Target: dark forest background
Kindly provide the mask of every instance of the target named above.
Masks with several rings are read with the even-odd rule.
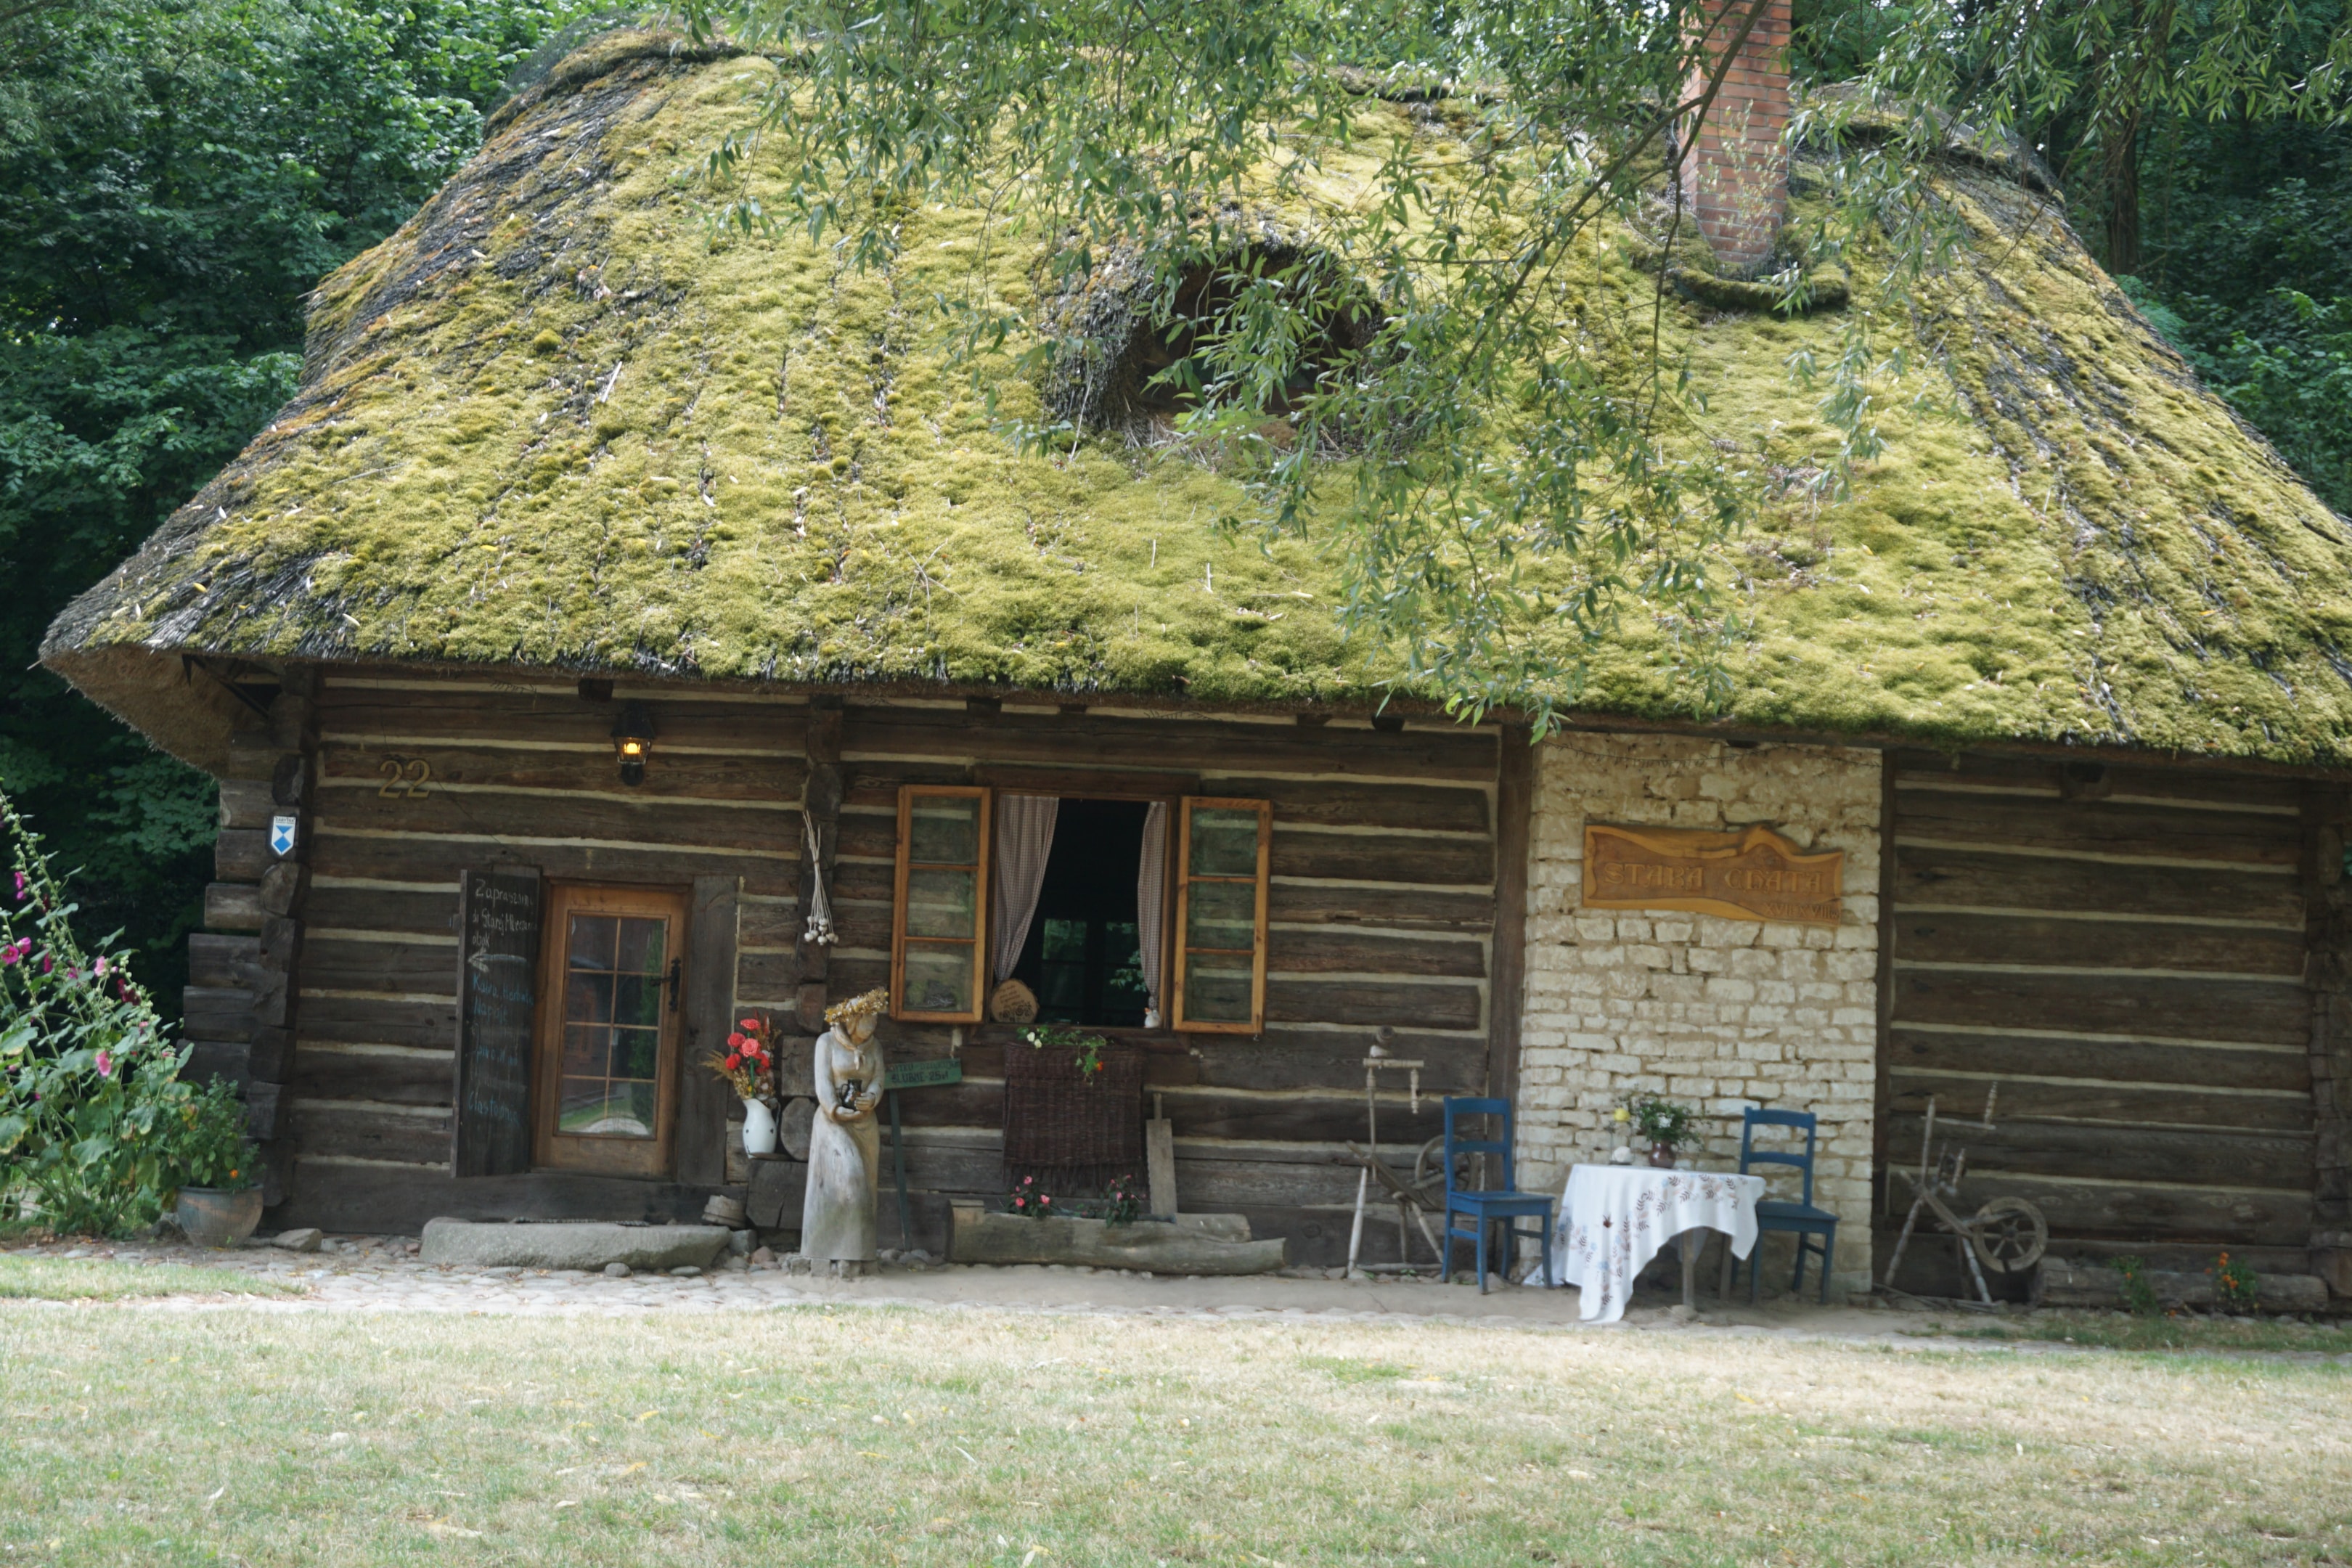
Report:
[[[215,806],[210,781],[163,756],[33,665],[41,632],[60,605],[107,571],[237,450],[290,393],[299,363],[303,294],[326,272],[390,232],[476,147],[484,114],[582,24],[576,0],[0,0],[0,553],[11,591],[0,603],[0,783],[48,834],[60,868],[73,868],[89,932],[122,928],[142,975],[173,1008],[210,866]],[[2026,117],[2085,240],[2198,371],[2342,512],[2352,513],[2352,135],[2250,112],[2218,120],[2176,112],[2171,91],[2210,19],[2199,0],[2049,0],[2050,13],[2097,13],[2101,45],[2084,45],[2079,95]],[[1796,0],[1800,74],[1838,80],[1872,50],[1892,11],[1882,0]],[[2288,53],[2316,61],[2347,0],[2308,0],[2293,11]]]

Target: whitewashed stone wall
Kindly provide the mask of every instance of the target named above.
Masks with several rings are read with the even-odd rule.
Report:
[[[1743,748],[1693,738],[1567,733],[1541,748],[1531,830],[1518,1136],[1523,1184],[1557,1193],[1571,1163],[1601,1159],[1619,1138],[1609,1113],[1634,1094],[1655,1093],[1700,1111],[1705,1144],[1685,1161],[1706,1168],[1736,1168],[1742,1109],[1750,1104],[1812,1111],[1822,1120],[1815,1201],[1841,1215],[1832,1291],[1864,1287],[1871,1270],[1869,1224],[1876,1044],[1881,762],[1876,751],[1790,744]],[[1701,914],[1583,910],[1580,902],[1586,821],[1720,830],[1765,824],[1807,849],[1845,852],[1841,926],[1731,921]],[[1765,1282],[1787,1286],[1786,1241],[1768,1258]]]

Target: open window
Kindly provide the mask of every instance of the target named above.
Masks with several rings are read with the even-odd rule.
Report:
[[[659,1176],[668,1173],[677,1105],[687,896],[680,890],[555,884],[547,900],[540,1008],[534,1156],[541,1166],[616,1175]]]
[[[911,785],[901,788],[892,974],[893,1016],[904,1020],[953,1023],[1034,1021],[1097,1028],[1158,1028],[1254,1034],[1263,1029],[1270,805],[1264,800],[1136,795],[1055,795],[1025,789]]]
[[[980,1022],[986,1001],[987,952],[983,940],[983,900],[989,879],[992,817],[990,791],[982,787],[908,785],[900,792],[891,981],[894,1016],[908,1020],[952,1023]]]
[[[1173,1022],[1177,1029],[1256,1035],[1264,1026],[1268,869],[1272,806],[1265,800],[1188,796],[1180,803],[1176,936],[1172,982]]]
[[[999,902],[993,913],[1012,925],[996,942],[1011,964],[1007,974],[1028,987],[1036,1001],[1038,1022],[1093,1027],[1141,1027],[1156,1022],[1152,1002],[1163,944],[1167,812],[1164,805],[1139,799],[1060,797],[1052,803],[1050,845],[1041,867],[1027,867],[1029,881],[1010,874],[1024,870],[1019,857],[1005,854],[1020,813],[1045,816],[1034,804],[1040,797],[1010,795],[999,802]]]

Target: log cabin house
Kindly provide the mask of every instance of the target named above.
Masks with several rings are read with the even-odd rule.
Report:
[[[1759,475],[1757,513],[1719,562],[1741,603],[1726,699],[1694,708],[1670,627],[1628,620],[1557,734],[1446,720],[1381,654],[1338,638],[1331,570],[1306,542],[1237,541],[1206,527],[1235,492],[1219,466],[1155,447],[1139,334],[1110,338],[1085,443],[1059,458],[1015,451],[921,328],[919,307],[983,233],[978,213],[919,213],[889,266],[864,272],[800,237],[713,235],[676,172],[738,115],[747,58],[625,31],[593,43],[498,113],[482,153],[402,230],[320,286],[299,393],[247,452],[54,626],[44,658],[100,705],[220,781],[222,834],[184,1015],[198,1068],[244,1086],[278,1223],[411,1233],[432,1215],[688,1217],[748,1173],[730,1157],[724,1088],[694,1065],[740,1014],[766,1010],[804,1044],[828,1000],[887,985],[893,1058],[957,1058],[962,1082],[903,1096],[913,1243],[939,1248],[952,1199],[1000,1195],[1003,1054],[1024,1047],[987,1009],[1001,976],[1147,1053],[1146,1089],[1172,1121],[1185,1207],[1238,1212],[1311,1263],[1344,1249],[1373,1031],[1424,1063],[1423,1093],[1512,1095],[1530,1184],[1614,1142],[1608,1109],[1644,1089],[1696,1104],[1723,1158],[1748,1102],[1817,1110],[1843,1284],[1861,1285],[1886,1244],[1888,1171],[1916,1158],[1926,1100],[1973,1116],[1998,1082],[1997,1130],[1973,1139],[1967,1202],[2019,1194],[2044,1206],[2059,1253],[2204,1268],[2220,1247],[2347,1291],[2345,824],[2352,815],[2352,550],[2347,528],[2189,374],[2082,250],[2024,166],[1955,142],[1935,187],[1979,242],[1932,289],[1930,397],[1887,403],[1888,450],[1840,498],[1813,484],[1837,441],[1781,368],[1798,348],[1835,353],[1838,310],[1784,320],[1703,289],[1668,311],[1724,447]],[[1387,1085],[1382,1146],[1406,1163],[1439,1121]],[[1597,301],[1645,289],[1640,245],[1595,259]],[[1365,103],[1411,135],[1448,135],[1448,108]],[[1703,846],[1739,858],[1745,881],[1681,882]],[[1068,389],[1005,377],[1013,413],[1066,406]],[[1953,1289],[1946,1249],[1917,1247],[1911,1282]],[[1017,303],[1036,258],[1006,254],[993,281]],[[836,940],[806,937],[821,888]]]

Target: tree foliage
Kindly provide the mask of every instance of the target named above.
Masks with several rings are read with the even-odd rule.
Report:
[[[105,720],[32,662],[42,629],[64,602],[106,573],[242,446],[290,393],[299,364],[304,293],[320,276],[399,224],[471,150],[509,71],[574,9],[559,0],[412,0],[398,5],[340,0],[79,0],[74,5],[0,8],[0,544],[14,586],[0,618],[0,782],[51,824],[61,862],[79,870],[78,897],[101,924],[123,926],[166,996],[205,878],[214,827],[211,784]]]

